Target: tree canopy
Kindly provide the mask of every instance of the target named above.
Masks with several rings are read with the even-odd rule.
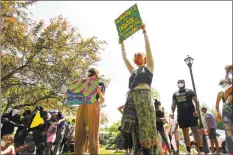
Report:
[[[47,24],[42,20],[38,21],[34,21],[31,17],[27,7],[34,4],[34,1],[26,2],[28,1],[1,1],[1,23],[2,23],[1,27],[2,33],[1,32],[2,52],[1,63],[2,67],[1,74],[2,93],[1,96],[3,104],[2,112],[6,112],[10,108],[15,106],[24,107],[32,107],[36,105],[42,105],[46,108],[54,108],[59,109],[66,89],[69,81],[72,80],[86,77],[88,68],[91,66],[95,66],[97,62],[101,61],[100,54],[104,49],[106,42],[94,36],[89,38],[83,38],[77,28],[71,25],[66,18],[60,16],[52,18]],[[102,75],[103,80],[108,84],[109,80]]]

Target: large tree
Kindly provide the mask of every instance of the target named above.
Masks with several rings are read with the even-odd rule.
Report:
[[[69,81],[78,78],[84,78],[87,74],[87,69],[101,60],[99,56],[100,51],[104,50],[105,41],[98,40],[95,36],[88,38],[83,38],[77,28],[73,26],[64,18],[60,16],[50,19],[49,23],[45,24],[42,20],[37,22],[32,20],[29,14],[28,9],[29,6],[34,4],[36,2],[1,1],[1,29],[2,55],[1,60],[2,68],[1,72],[2,94],[1,94],[4,112],[11,107],[17,106],[21,107],[30,106],[34,106],[39,104],[49,108],[55,108],[59,107],[58,104],[61,104],[66,87]]]

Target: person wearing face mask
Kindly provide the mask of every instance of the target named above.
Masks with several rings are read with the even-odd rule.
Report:
[[[19,112],[20,112],[18,108],[16,107],[8,113],[2,115],[1,120],[2,124],[1,133],[1,139],[4,135],[13,134],[14,130],[14,126],[15,128],[16,124],[20,124],[20,117]]]
[[[89,148],[90,154],[100,154],[99,138],[100,118],[100,104],[102,104],[105,100],[104,96],[105,90],[105,86],[103,82],[100,82],[98,87],[97,89],[97,93],[96,98],[94,103],[90,104],[83,104],[79,105],[76,117],[75,133],[74,146],[75,150],[75,154],[84,154],[85,150],[86,136],[85,132],[85,128],[87,125],[89,129],[87,135],[88,133]],[[88,78],[91,79],[97,79],[99,78],[99,74],[98,70],[94,68],[90,68],[88,71]]]
[[[130,62],[127,57],[124,42],[120,40],[119,41],[122,51],[122,56],[126,66],[131,75],[129,79],[129,90],[126,101],[125,106],[122,117],[121,124],[121,131],[127,133],[131,133],[133,138],[134,144],[133,150],[135,154],[140,154],[141,150],[145,154],[149,154],[153,153],[157,140],[158,136],[157,138],[156,119],[154,105],[153,100],[151,94],[151,85],[153,77],[154,67],[154,63],[149,41],[145,28],[145,24],[142,24],[142,29],[145,41],[146,55],[143,53],[136,53],[134,56],[134,62],[137,67],[135,68]]]
[[[197,144],[199,148],[199,153],[202,153],[203,155],[203,143],[200,136],[198,132],[198,119],[199,103],[198,99],[194,91],[190,89],[185,88],[185,82],[183,79],[179,79],[177,83],[179,90],[174,93],[173,96],[173,100],[171,108],[171,112],[170,116],[173,120],[174,116],[174,113],[177,106],[177,119],[179,127],[182,129],[184,137],[186,147],[187,151],[187,154],[190,154],[190,145],[189,128],[191,128],[192,132],[193,132],[195,141]],[[195,102],[195,106],[194,107],[193,101]]]
[[[221,88],[217,95],[216,105],[217,121],[223,121],[225,133],[226,133],[226,141],[228,152],[229,153],[233,154],[233,122],[232,115],[233,117],[233,112],[230,104],[227,104],[225,99],[224,96],[224,91],[226,84],[226,83],[225,79],[222,79],[219,83],[219,85]],[[219,106],[221,99],[223,104],[222,111],[222,116],[219,109]]]

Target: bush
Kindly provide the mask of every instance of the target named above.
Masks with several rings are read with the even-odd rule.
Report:
[[[106,149],[108,150],[123,149],[123,136],[119,133],[116,137],[113,133],[113,136],[109,138],[106,145]]]

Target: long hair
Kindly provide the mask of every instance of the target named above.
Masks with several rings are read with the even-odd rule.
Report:
[[[3,141],[5,142],[6,146],[7,147],[11,145],[13,145],[14,141],[14,136],[10,134],[6,134],[8,135],[3,136]]]

